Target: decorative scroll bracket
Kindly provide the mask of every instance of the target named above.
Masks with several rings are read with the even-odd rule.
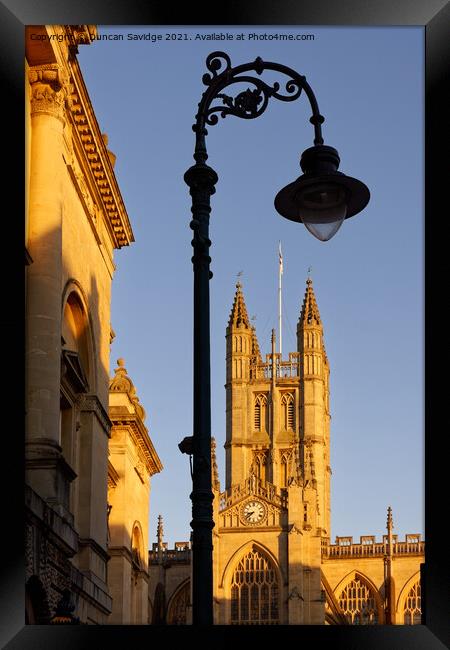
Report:
[[[196,134],[196,147],[194,157],[196,161],[204,163],[208,157],[206,152],[205,139],[207,132],[206,125],[212,126],[218,123],[219,117],[225,118],[228,114],[245,119],[253,119],[259,117],[266,110],[270,97],[287,102],[298,100],[303,90],[309,99],[312,111],[310,121],[314,126],[315,133],[314,144],[319,145],[323,144],[321,125],[324,121],[324,117],[320,114],[316,98],[305,77],[285,65],[263,61],[259,56],[252,62],[234,67],[232,67],[230,57],[224,52],[217,51],[210,54],[206,60],[206,66],[209,72],[204,74],[202,79],[207,88],[203,94],[193,129]],[[258,78],[266,70],[273,70],[289,77],[285,84],[285,94],[280,91],[280,83],[276,82],[271,85]],[[231,85],[243,83],[251,85],[234,96],[222,92]],[[247,75],[248,71],[255,71],[258,77]],[[214,100],[221,100],[223,103],[216,104]]]

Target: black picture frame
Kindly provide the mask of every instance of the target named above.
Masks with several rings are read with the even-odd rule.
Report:
[[[24,150],[24,26],[35,24],[81,24],[228,25],[359,25],[384,26],[419,25],[424,27],[426,84],[425,98],[425,256],[425,407],[425,524],[426,558],[423,586],[425,608],[424,625],[367,627],[305,626],[264,629],[265,642],[277,642],[279,633],[287,633],[300,645],[313,642],[320,646],[350,649],[437,650],[450,646],[450,575],[445,532],[447,459],[446,453],[445,405],[449,399],[444,392],[445,382],[435,375],[437,366],[442,363],[446,344],[446,324],[441,312],[446,302],[442,281],[446,258],[438,245],[446,243],[442,231],[447,205],[448,166],[440,165],[439,154],[444,145],[443,137],[448,130],[448,97],[445,90],[450,72],[450,5],[442,0],[384,0],[372,3],[355,0],[295,2],[291,0],[230,0],[220,5],[219,20],[213,13],[211,5],[186,3],[174,9],[167,2],[132,0],[115,5],[105,0],[87,0],[71,3],[67,0],[11,0],[0,4],[0,65],[3,83],[4,132],[12,138],[2,151],[7,165],[4,194],[13,199],[13,208],[7,211],[3,205],[4,223],[11,228],[5,243],[5,257],[11,256],[3,273],[3,308],[0,323],[6,354],[12,356],[4,365],[4,413],[11,421],[3,426],[2,538],[6,541],[0,585],[0,644],[9,650],[29,648],[77,648],[104,647],[112,642],[129,645],[156,643],[162,633],[171,642],[188,643],[198,630],[204,643],[209,638],[222,646],[236,637],[242,644],[254,640],[254,629],[217,626],[208,629],[167,627],[163,629],[144,626],[25,626],[24,513],[24,447],[22,419],[24,387],[18,350],[23,350],[23,231],[22,227]],[[393,115],[392,120],[400,120],[402,115]],[[14,380],[13,368],[20,369]]]

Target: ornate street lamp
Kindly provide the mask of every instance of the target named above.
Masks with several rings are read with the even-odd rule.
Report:
[[[194,158],[196,162],[183,176],[190,189],[193,216],[190,226],[193,231],[194,311],[194,374],[193,435],[188,445],[185,438],[180,450],[193,455],[192,522],[192,600],[194,625],[213,625],[212,529],[214,525],[212,516],[211,461],[210,331],[209,282],[211,278],[209,248],[211,244],[209,233],[210,199],[219,176],[205,163],[208,157],[205,140],[207,133],[206,125],[216,125],[220,116],[234,115],[244,119],[258,118],[265,110],[271,97],[285,102],[297,100],[304,90],[313,111],[310,120],[314,127],[314,146],[303,152],[300,163],[303,174],[279,192],[275,199],[275,208],[284,217],[304,224],[313,235],[323,241],[330,239],[337,231],[344,220],[360,212],[368,203],[370,196],[368,188],[361,182],[337,171],[340,160],[336,149],[324,145],[321,130],[324,119],[320,113],[314,93],[304,77],[289,67],[257,58],[252,62],[232,67],[230,57],[225,52],[213,52],[205,59],[208,72],[203,75],[203,82],[207,87],[202,96],[193,129],[196,135]],[[259,78],[265,69],[280,72],[288,77],[285,87],[286,94],[280,93],[280,83],[269,85]],[[252,85],[233,97],[222,92],[229,86],[244,83]],[[247,75],[253,70],[259,77]],[[218,99],[222,103],[212,104]]]

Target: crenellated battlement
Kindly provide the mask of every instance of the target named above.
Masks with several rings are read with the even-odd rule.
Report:
[[[176,562],[181,563],[190,563],[191,557],[191,543],[187,541],[180,542],[175,542],[173,550],[168,548],[168,543],[166,542],[161,543],[159,547],[158,543],[152,543],[152,548],[149,552],[149,564],[164,564]]]

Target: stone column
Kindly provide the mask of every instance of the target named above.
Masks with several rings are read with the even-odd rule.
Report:
[[[26,344],[26,481],[42,498],[68,508],[68,485],[73,476],[61,456],[60,437],[61,294],[62,262],[62,189],[64,106],[66,91],[63,70],[56,64],[48,64],[29,68],[29,80],[31,87],[31,135],[29,213],[29,249],[33,261],[27,271]]]

